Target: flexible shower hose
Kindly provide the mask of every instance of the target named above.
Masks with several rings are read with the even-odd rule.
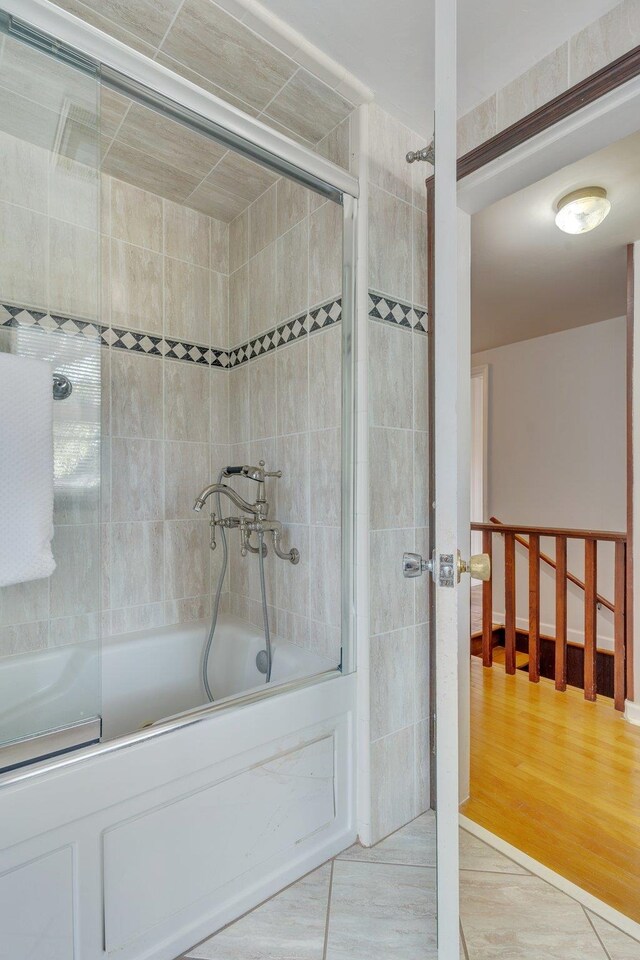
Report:
[[[204,652],[202,664],[202,680],[209,702],[214,703],[214,698],[208,679],[208,666],[218,617],[220,600],[227,568],[228,556],[228,549],[225,529],[222,525],[220,529],[223,549],[223,558],[221,571],[219,576],[213,608],[211,624]],[[266,589],[264,569],[264,534],[261,530],[258,535],[259,539],[259,564],[263,619],[267,660],[266,683],[271,681],[272,654],[266,595]],[[220,493],[216,494],[218,516],[222,517],[221,498]],[[218,477],[218,484],[222,483],[224,472],[222,469]]]

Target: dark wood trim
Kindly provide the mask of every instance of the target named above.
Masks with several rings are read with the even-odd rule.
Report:
[[[532,534],[529,539],[529,679],[533,682],[539,682],[540,678],[540,538],[538,534]]]
[[[567,574],[567,538],[557,536],[556,541],[556,631],[555,662],[555,685],[557,690],[562,691],[566,690],[567,682],[567,589],[568,585]]]
[[[505,668],[507,674],[515,675],[516,665],[516,582],[515,539],[513,533],[505,533],[504,542],[504,571],[505,593]]]
[[[486,667],[492,667],[493,631],[493,605],[492,580],[491,577],[482,583],[482,589],[483,594],[482,601],[482,635],[483,639],[482,644],[483,665]],[[490,563],[492,563],[492,545],[493,537],[490,532],[486,531],[482,535],[482,547],[483,551],[489,558]]]
[[[614,580],[615,602],[614,629],[614,648],[615,654],[614,695],[616,710],[624,710],[626,695],[626,665],[625,661],[626,633],[626,544],[618,542],[615,546],[615,575]]]
[[[557,123],[627,82],[640,75],[640,44],[604,67],[481,144],[457,160],[457,180],[462,179]]]
[[[627,536],[626,532],[612,531],[601,531],[586,529],[543,527],[536,527],[523,525],[483,523],[473,522],[470,527],[474,531],[483,531],[487,530],[499,534],[512,534],[537,535],[541,537],[552,537],[563,536],[569,539],[589,539],[615,542],[619,541],[626,542]]]
[[[634,696],[634,644],[633,627],[634,605],[633,574],[634,561],[633,556],[633,490],[634,476],[633,457],[634,453],[633,436],[633,362],[634,340],[634,246],[630,243],[627,247],[627,363],[626,367],[627,421],[627,541],[626,559],[627,561],[626,588],[626,697],[631,701]]]
[[[584,646],[585,651],[584,668],[584,690],[585,700],[596,700],[597,646],[597,592],[596,588],[597,580],[597,541],[593,539],[585,539],[585,601]]]

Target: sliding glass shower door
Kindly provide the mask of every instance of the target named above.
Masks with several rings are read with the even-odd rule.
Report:
[[[100,737],[101,528],[101,410],[99,256],[100,143],[97,75],[36,48],[13,35],[8,23],[0,37],[0,353],[12,356],[3,367],[25,383],[19,400],[6,383],[0,383],[3,429],[0,425],[1,457],[15,457],[9,438],[10,427],[28,452],[30,439],[17,429],[22,404],[29,405],[29,418],[53,444],[53,476],[24,475],[15,462],[8,466],[9,490],[3,490],[2,511],[31,512],[53,492],[53,556],[56,566],[51,576],[28,580],[26,572],[12,574],[11,554],[4,558],[3,568],[7,573],[0,588],[0,771]],[[44,406],[30,384],[42,370],[27,360],[49,365],[53,403]],[[0,548],[11,552],[12,546],[5,541]]]

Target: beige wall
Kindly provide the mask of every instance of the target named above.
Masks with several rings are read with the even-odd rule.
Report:
[[[489,366],[487,491],[488,517],[494,515],[505,523],[625,531],[626,521],[626,318],[618,318],[487,351],[473,355],[473,366]],[[555,575],[544,563],[541,569],[541,632],[555,635]],[[577,588],[569,587],[568,626],[570,639],[581,642],[584,634],[584,596]],[[599,546],[598,584],[601,594],[613,601],[613,550],[608,543]],[[528,613],[527,557],[523,548],[518,548],[517,613],[524,627]],[[494,615],[499,623],[504,619],[503,566],[500,544],[497,539],[494,569]],[[613,616],[606,610],[599,611],[598,632],[600,646],[612,646]],[[569,569],[582,579],[584,568],[583,546],[569,545]],[[542,550],[554,557],[556,544],[551,540],[542,543]]]

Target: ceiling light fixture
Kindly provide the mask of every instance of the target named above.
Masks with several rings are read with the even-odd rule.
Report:
[[[582,234],[590,231],[599,226],[608,214],[611,208],[611,204],[607,197],[606,190],[600,187],[592,186],[574,191],[566,195],[558,202],[555,220],[556,224],[563,232],[571,234]]]

